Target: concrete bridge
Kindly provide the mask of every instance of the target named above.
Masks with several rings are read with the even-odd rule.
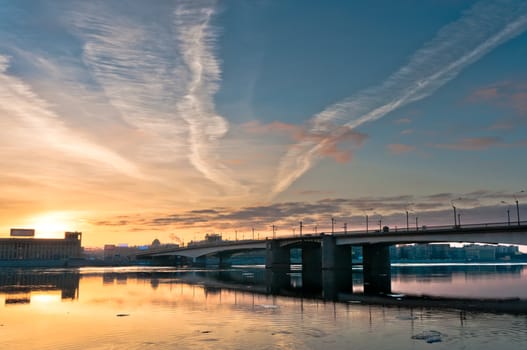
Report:
[[[391,287],[389,246],[396,244],[425,243],[456,242],[527,245],[527,224],[521,223],[520,225],[498,224],[484,224],[457,226],[440,226],[409,230],[362,232],[309,234],[272,239],[260,240],[226,241],[198,244],[188,247],[146,252],[138,255],[137,259],[152,259],[184,257],[195,263],[198,257],[213,255],[219,257],[220,265],[224,264],[226,258],[235,253],[257,250],[265,250],[266,258],[265,262],[266,268],[274,271],[289,270],[291,263],[291,248],[300,248],[302,252],[302,272],[307,283],[318,283],[327,276],[332,280],[341,280],[343,276],[351,274],[351,246],[361,246],[363,250],[363,263],[364,289],[366,293],[390,293]]]
[[[186,247],[165,249],[150,250],[136,255],[136,259],[151,259],[156,260],[179,257],[185,258],[188,263],[196,263],[198,258],[212,255],[217,256],[220,260],[220,265],[230,256],[237,253],[246,252],[257,250],[266,250],[266,240],[241,240],[239,241],[229,241],[205,242],[197,243]]]

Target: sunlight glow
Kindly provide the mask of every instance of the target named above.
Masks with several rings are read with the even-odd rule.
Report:
[[[28,222],[28,226],[35,229],[35,235],[39,238],[63,238],[65,231],[74,231],[78,225],[78,220],[76,220],[76,214],[69,212],[49,212],[31,218]]]
[[[54,291],[50,292],[41,292],[31,293],[31,303],[34,304],[43,304],[45,305],[55,303],[60,303],[61,299],[61,296],[60,291]]]

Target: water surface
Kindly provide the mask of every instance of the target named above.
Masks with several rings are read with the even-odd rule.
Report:
[[[266,270],[232,269],[228,270],[159,268],[86,268],[78,270],[2,270],[0,276],[0,345],[4,349],[431,349],[523,349],[527,344],[527,315],[468,312],[453,308],[408,307],[323,300],[323,293],[303,293],[301,277],[296,271],[290,274],[288,287],[281,286],[283,293],[277,293],[275,288],[260,282],[266,280]],[[396,266],[392,274],[392,292],[464,297],[468,294],[478,299],[481,295],[527,298],[525,266],[512,267],[464,266]],[[360,271],[354,274],[354,284],[360,284]]]

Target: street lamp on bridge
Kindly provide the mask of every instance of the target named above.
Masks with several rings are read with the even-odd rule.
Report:
[[[368,211],[370,211],[374,209],[372,208],[367,208],[369,209],[364,209],[363,212],[365,214],[366,222],[366,233],[370,232],[369,231],[369,220]]]
[[[526,191],[522,190],[520,191],[515,193],[514,195],[516,207],[517,215],[517,220],[518,226],[519,226],[521,222],[520,220],[519,203],[517,196],[517,195]]]
[[[333,217],[331,217],[331,225],[332,229],[331,230],[332,234],[334,234],[334,226],[336,222],[335,218]]]
[[[413,205],[415,203],[408,203],[406,206],[406,227],[408,232],[409,230],[409,211],[410,211],[409,207]]]
[[[456,207],[453,200],[451,200],[451,204],[453,209],[454,217],[454,227],[457,227],[457,220]]]
[[[507,206],[507,221],[509,227],[510,225],[510,207],[509,203],[508,203],[505,201],[501,201],[502,204],[506,204]]]

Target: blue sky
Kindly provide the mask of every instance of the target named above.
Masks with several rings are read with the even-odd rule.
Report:
[[[312,226],[329,227],[331,216],[355,229],[363,228],[366,213],[391,226],[402,225],[406,209],[427,225],[450,223],[453,202],[458,206],[464,222],[505,221],[507,206],[515,217],[515,199],[525,206],[527,127],[527,1],[267,1],[0,1],[0,140],[3,164],[0,224],[4,233],[12,226],[32,226],[50,236],[65,228],[85,231],[88,245],[109,242],[143,243],[155,238],[187,240],[210,231],[228,234],[255,228],[265,234],[274,223],[286,235],[301,220]]]

